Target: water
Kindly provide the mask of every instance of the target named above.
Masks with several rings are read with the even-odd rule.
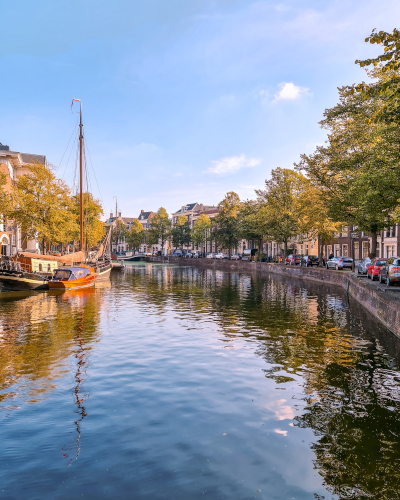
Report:
[[[67,292],[0,294],[0,499],[206,499],[398,499],[400,487],[400,403],[399,342],[354,302],[349,304],[344,292],[336,288],[273,276],[262,280],[252,275],[139,263],[112,277],[110,287]]]

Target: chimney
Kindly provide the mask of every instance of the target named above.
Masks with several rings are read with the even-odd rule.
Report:
[[[118,217],[121,218],[121,212],[118,212]]]
[[[110,215],[110,219],[114,218],[113,217],[113,213],[111,211]]]
[[[144,213],[144,210],[142,208],[141,213]]]

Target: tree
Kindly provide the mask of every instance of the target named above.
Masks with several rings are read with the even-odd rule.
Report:
[[[283,243],[285,248],[285,255],[287,255],[288,245],[288,241],[299,233],[299,219],[297,211],[298,205],[297,201],[302,189],[305,177],[293,170],[278,168],[271,171],[271,179],[265,181],[265,190],[256,190],[258,201],[261,207],[258,216],[263,226],[263,230],[265,234],[269,234],[272,239],[279,243]]]
[[[219,205],[219,214],[214,218],[218,226],[217,230],[215,232],[215,237],[217,241],[223,248],[227,249],[230,257],[232,247],[237,247],[238,242],[240,235],[240,226],[238,217],[238,213],[242,207],[242,203],[238,195],[233,191],[227,193]]]
[[[247,240],[258,241],[259,254],[261,251],[261,243],[264,238],[269,238],[267,225],[265,223],[266,221],[264,216],[263,207],[257,200],[248,200],[243,203],[242,208],[238,213],[240,237]]]
[[[4,173],[0,172],[0,223],[5,223],[10,217],[12,210],[11,193],[6,189],[7,183],[7,177]]]
[[[211,227],[211,221],[209,217],[205,214],[201,214],[194,223],[192,232],[191,233],[191,237],[194,244],[198,247],[202,244],[206,242],[207,238],[207,232]]]
[[[302,155],[297,168],[305,171],[309,179],[321,185],[325,191],[329,217],[338,222],[345,221],[354,224],[361,230],[371,234],[371,254],[375,255],[378,232],[392,225],[395,221],[393,216],[400,196],[400,157],[399,153],[400,133],[399,123],[391,121],[387,122],[372,119],[383,104],[378,95],[369,95],[361,93],[349,93],[347,86],[339,89],[340,101],[335,107],[324,111],[325,118],[320,124],[329,131],[327,145],[318,146],[312,155]],[[379,78],[387,78],[378,69],[374,75]]]
[[[122,241],[124,242],[126,238],[127,230],[127,229],[123,221],[117,219],[116,225],[117,224],[116,228],[114,227],[111,234],[111,243],[117,245],[118,245],[118,243]]]
[[[336,232],[341,232],[342,222],[334,222],[328,214],[328,207],[329,199],[326,192],[318,184],[314,184],[308,179],[304,178],[303,188],[298,199],[299,233],[305,237],[314,239],[318,239],[319,246],[318,253],[320,265],[322,265],[323,259],[323,247],[325,243],[330,243],[333,239]]]
[[[92,194],[88,192],[83,193],[84,219],[84,238],[87,247],[92,247],[97,245],[105,236],[105,226],[100,218],[103,214],[103,210],[100,201],[94,198]],[[76,220],[77,230],[73,239],[79,239],[80,202],[80,196],[78,194],[73,196],[73,212]]]
[[[157,212],[151,220],[149,229],[148,234],[149,241],[154,241],[153,245],[154,244],[161,240],[161,249],[163,250],[165,242],[170,233],[171,227],[171,222],[166,211],[164,207],[160,207]]]
[[[127,231],[126,236],[126,240],[129,245],[130,248],[136,250],[138,249],[143,241],[144,234],[144,230],[143,225],[137,220],[139,219],[134,219],[131,225],[130,230]]]
[[[191,235],[190,226],[187,217],[182,215],[177,217],[176,225],[171,231],[172,240],[174,248],[181,248],[185,245],[189,245],[191,241]]]
[[[18,177],[13,187],[13,197],[14,205],[10,218],[16,220],[29,239],[39,239],[42,243],[44,253],[47,244],[66,243],[71,240],[71,235],[76,234],[77,230],[76,221],[72,214],[73,204],[69,189],[63,181],[56,178],[50,168],[40,163],[28,166],[28,173]]]

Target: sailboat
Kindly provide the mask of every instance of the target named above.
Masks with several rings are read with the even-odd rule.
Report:
[[[86,264],[81,264],[80,266],[62,267],[55,269],[53,277],[48,283],[49,289],[63,289],[61,290],[83,288],[93,286],[99,274],[94,267]],[[80,250],[85,256],[84,233],[84,227],[83,223],[84,215],[83,175],[83,147],[84,141],[82,115],[82,102],[78,99],[74,99],[73,98],[71,108],[74,102],[80,102],[80,108],[79,141],[79,154],[80,194]]]

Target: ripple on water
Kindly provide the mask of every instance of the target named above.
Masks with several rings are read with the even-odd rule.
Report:
[[[111,278],[111,287],[56,294],[34,293],[16,297],[0,295],[0,428],[0,498],[127,498],[143,499],[180,498],[285,499],[335,498],[397,498],[399,489],[400,377],[398,366],[398,341],[355,303],[348,304],[345,294],[338,288],[275,277],[260,279],[252,275],[173,266],[137,263]]]

